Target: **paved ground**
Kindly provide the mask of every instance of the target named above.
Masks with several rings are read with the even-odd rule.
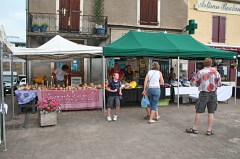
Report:
[[[37,114],[31,114],[31,110],[27,111],[11,120],[11,107],[6,119],[6,125],[23,124],[18,128],[6,130],[7,146],[8,152],[0,151],[0,159],[13,159],[22,158],[30,159],[34,158],[49,159],[72,159],[77,158],[86,159],[101,158],[105,159],[124,158],[137,159],[141,158],[192,159],[198,158],[201,159],[223,159],[240,158],[240,100],[237,98],[237,105],[234,105],[234,100],[232,97],[227,104],[221,102],[215,116],[214,125],[215,136],[206,136],[207,122],[207,114],[204,114],[197,135],[185,133],[185,129],[191,127],[193,123],[195,112],[194,105],[187,106],[182,104],[179,109],[174,102],[167,107],[159,107],[160,119],[157,123],[149,124],[143,118],[146,111],[138,106],[123,106],[119,115],[118,121],[114,122],[107,122],[105,113],[100,110],[70,111],[64,111],[58,115],[58,122],[56,126],[42,127],[39,126]],[[5,100],[9,103],[9,97]],[[3,143],[1,147],[3,150]]]

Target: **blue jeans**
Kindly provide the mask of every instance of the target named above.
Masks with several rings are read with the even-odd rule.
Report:
[[[161,94],[160,88],[148,88],[148,98],[150,102],[150,106],[151,110],[152,110],[156,111],[157,109],[158,103],[160,96],[160,92]]]
[[[60,81],[56,82],[55,80],[56,84],[55,82],[55,87],[58,87],[59,84],[61,88],[64,84],[64,81]]]

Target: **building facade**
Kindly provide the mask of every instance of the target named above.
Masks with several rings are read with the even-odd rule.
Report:
[[[240,38],[238,35],[240,32],[240,1],[238,0],[189,0],[188,3],[189,8],[188,11],[188,19],[194,19],[197,24],[198,24],[198,28],[195,30],[195,34],[192,35],[194,38],[203,43],[214,48],[238,52],[238,60],[239,62],[240,50]],[[236,70],[230,66],[235,63],[235,61],[229,60],[220,59],[215,61],[215,66],[220,73],[223,81],[227,81],[234,82],[236,75]],[[200,63],[197,63],[195,67],[199,69],[202,67]],[[238,72],[238,84],[240,87],[240,72]]]
[[[40,0],[28,0],[27,15],[28,15],[27,24],[27,46],[31,48],[38,47],[46,42],[57,34],[77,43],[94,46],[104,46],[120,38],[130,30],[136,30],[157,32],[182,33],[183,29],[186,25],[188,21],[188,0],[130,0],[78,0]],[[101,82],[102,76],[102,60],[97,58],[95,59],[73,59],[78,60],[79,70],[72,70],[72,62],[65,62],[65,61],[46,64],[42,64],[38,61],[33,61],[31,64],[31,78],[45,74],[49,79],[51,75],[51,71],[64,64],[70,65],[71,76],[81,76],[83,80],[82,82],[90,82],[90,77],[92,78],[91,82]],[[31,27],[35,25],[42,26],[45,22],[48,26],[46,32],[41,32],[41,30],[35,31]],[[103,34],[99,34],[97,28],[101,27],[104,31]],[[91,67],[91,76],[89,73]]]

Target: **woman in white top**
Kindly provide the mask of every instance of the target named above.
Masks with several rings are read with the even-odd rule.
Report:
[[[150,106],[151,107],[147,108],[146,107],[147,115],[145,118],[149,117],[149,122],[150,124],[155,122],[156,119],[157,120],[161,117],[158,115],[158,111],[157,107],[160,96],[161,91],[159,86],[164,84],[164,80],[162,76],[162,73],[159,71],[160,67],[158,63],[159,62],[154,62],[153,61],[151,70],[147,73],[146,77],[145,77],[143,94],[148,95],[148,98],[150,102]],[[154,121],[153,119],[155,114],[156,114],[156,117]],[[148,86],[147,87],[148,80],[149,82]]]

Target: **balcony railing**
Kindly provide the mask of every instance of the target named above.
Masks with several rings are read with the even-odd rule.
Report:
[[[73,15],[66,14],[62,14],[42,13],[29,13],[28,33],[29,32],[33,32],[32,28],[31,28],[33,24],[38,24],[40,27],[45,22],[48,26],[46,32],[47,33],[70,33],[85,34],[89,35],[94,34],[96,34],[96,28],[95,30],[96,23],[96,19],[94,16],[90,15],[86,15],[72,14]],[[108,20],[106,16],[102,16],[100,23],[98,20],[98,24],[105,28],[105,35],[107,31],[108,21]]]

